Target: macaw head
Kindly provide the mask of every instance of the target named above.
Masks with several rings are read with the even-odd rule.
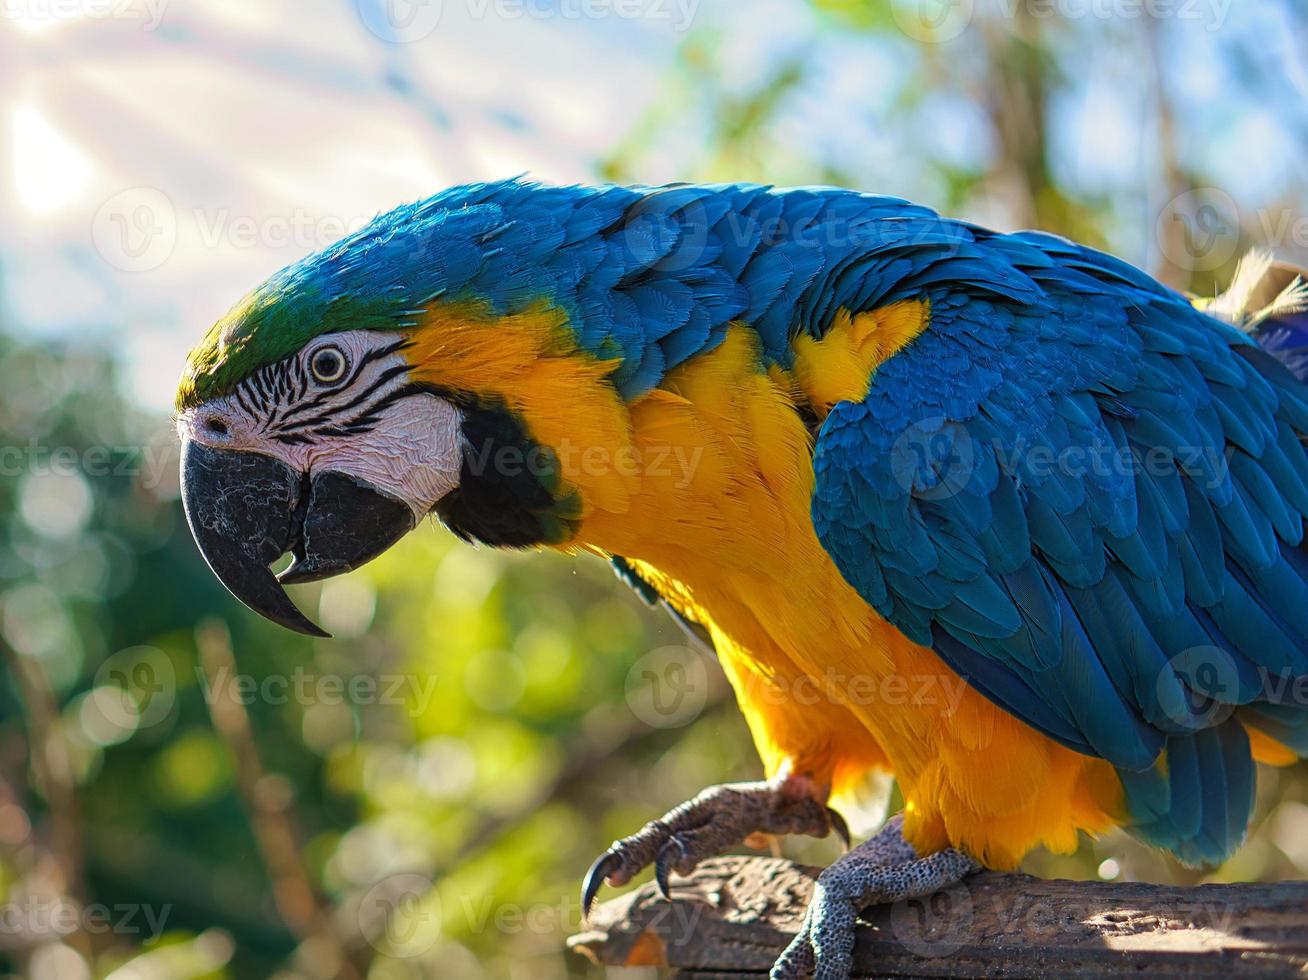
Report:
[[[275,622],[310,635],[326,635],[294,606],[281,586],[325,578],[357,567],[383,552],[433,511],[457,534],[493,545],[518,547],[567,543],[580,518],[582,494],[559,460],[562,452],[623,441],[625,393],[644,383],[612,337],[612,321],[587,342],[576,327],[579,285],[590,273],[594,290],[603,287],[605,250],[587,246],[587,237],[620,220],[636,193],[620,189],[545,188],[510,182],[458,188],[383,216],[359,233],[273,276],[213,326],[187,360],[177,396],[177,424],[182,443],[182,498],[195,541],[214,573],[238,599]],[[289,551],[294,560],[277,576],[270,568]]]
[[[414,381],[403,335],[359,328],[313,337],[298,350],[204,397],[202,385],[186,386],[187,395],[179,400],[178,426],[182,439],[182,492],[187,518],[198,546],[215,574],[237,598],[277,623],[310,634],[325,635],[292,604],[278,583],[309,581],[352,569],[381,553],[415,525],[459,483],[461,417],[453,403]],[[215,350],[230,346],[238,327],[257,307],[258,300],[219,336],[209,336]],[[290,550],[295,557],[277,578],[268,566]],[[187,379],[198,372],[193,358]]]

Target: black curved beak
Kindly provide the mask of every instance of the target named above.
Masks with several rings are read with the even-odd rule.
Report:
[[[299,535],[292,548],[294,560],[277,578],[281,584],[290,584],[315,581],[353,570],[385,551],[416,525],[414,513],[407,504],[348,474],[328,471],[312,479],[307,511]]]
[[[285,627],[312,636],[330,636],[298,610],[282,588],[282,584],[321,579],[356,568],[387,549],[416,525],[415,517],[408,505],[346,474],[328,471],[309,479],[274,458],[258,453],[219,449],[184,439],[181,466],[182,499],[191,533],[210,568],[228,590],[252,610]],[[270,565],[289,550],[295,559],[279,578],[271,572]]]

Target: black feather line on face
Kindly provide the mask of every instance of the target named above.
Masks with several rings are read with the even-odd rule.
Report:
[[[358,418],[342,424],[339,426],[348,434],[364,434],[373,430],[380,421],[380,416],[370,415],[363,418]]]
[[[331,437],[342,437],[354,434],[348,430],[337,425],[329,425],[313,430],[312,435],[316,436]]]
[[[271,368],[258,371],[254,376],[255,387],[260,399],[260,408],[266,408],[268,404],[274,398],[268,378]]]
[[[289,409],[283,416],[283,422],[287,421],[323,406],[334,396],[353,385],[367,366],[375,361],[407,348],[412,343],[407,339],[402,339],[368,352],[355,364],[347,380],[335,384],[307,401],[303,401]]]
[[[362,434],[372,431],[380,421],[384,410],[404,399],[432,393],[427,385],[414,383],[405,385],[383,396],[350,419],[342,421],[333,421],[340,413],[340,409],[334,414],[325,414],[313,420],[319,426],[309,431],[309,435],[318,436],[337,437]],[[292,431],[301,432],[309,422],[295,424]]]
[[[257,414],[254,408],[245,400],[244,385],[242,384],[236,388],[235,395],[237,403],[243,412],[252,417]]]
[[[339,406],[330,406],[333,397],[349,397],[348,389],[359,381],[368,366],[412,345],[408,338],[401,338],[361,355],[344,382],[334,384],[304,400],[313,390],[313,381],[304,362],[303,352],[260,370],[238,384],[232,392],[236,405],[257,424],[257,430],[286,445],[310,444],[315,436],[358,435],[372,430],[379,421],[379,412],[399,399],[424,390],[401,386],[370,405],[366,403],[389,383],[402,378],[411,369],[406,365],[394,365],[386,369],[362,391]]]
[[[397,365],[385,370],[367,389],[345,404],[333,407],[329,410],[309,418],[289,422],[290,411],[283,419],[282,424],[278,426],[278,431],[291,431],[322,424],[345,413],[352,411],[374,394],[379,389],[394,379],[407,373],[410,368],[406,365]],[[375,411],[375,406],[366,410],[370,412]]]
[[[356,416],[356,421],[361,419],[365,416],[374,416],[378,415],[394,404],[408,398],[424,394],[437,394],[430,385],[414,382],[410,382],[388,393],[370,405]]]

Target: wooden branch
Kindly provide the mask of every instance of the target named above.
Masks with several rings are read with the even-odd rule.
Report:
[[[208,620],[196,628],[196,643],[210,693],[208,704],[213,726],[225,745],[232,761],[237,787],[250,815],[255,842],[272,885],[274,903],[285,925],[303,942],[316,942],[324,955],[318,966],[323,977],[333,980],[362,980],[367,966],[353,961],[346,943],[335,928],[331,915],[317,893],[300,857],[300,851],[287,803],[268,791],[269,785],[246,710],[234,686],[238,676],[229,630],[222,620]]]
[[[864,915],[855,950],[855,978],[910,977],[1031,977],[1035,978],[1288,976],[1308,972],[1308,882],[1187,887],[1037,879],[1028,876],[983,873],[931,898],[871,909]],[[585,932],[569,940],[569,945],[601,965],[672,967],[680,980],[758,980],[797,931],[819,870],[776,858],[725,857],[706,861],[689,878],[673,880],[673,902],[662,901],[649,884],[595,908]]]
[[[45,670],[37,659],[21,655],[5,642],[0,641],[0,655],[13,677],[27,716],[28,766],[48,806],[50,822],[50,855],[59,873],[56,891],[80,908],[84,902],[85,845],[82,818],[68,743],[58,724],[60,705]],[[75,927],[66,941],[86,957],[92,953],[93,943],[79,915]]]

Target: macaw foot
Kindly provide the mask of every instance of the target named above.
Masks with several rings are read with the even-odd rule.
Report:
[[[802,834],[824,837],[834,830],[849,848],[850,834],[843,818],[825,804],[825,793],[807,778],[792,776],[764,782],[730,784],[712,787],[626,838],[616,842],[593,864],[586,877],[582,893],[583,915],[587,915],[603,882],[621,887],[652,862],[659,891],[667,898],[669,871],[688,875],[699,862],[741,844],[753,834]]]
[[[815,980],[847,980],[851,976],[857,915],[868,906],[930,895],[954,884],[982,867],[974,859],[956,849],[946,849],[921,859],[902,836],[903,814],[893,817],[880,832],[833,863],[820,876],[798,935],[779,957],[770,974],[770,980],[794,980],[811,975]]]

